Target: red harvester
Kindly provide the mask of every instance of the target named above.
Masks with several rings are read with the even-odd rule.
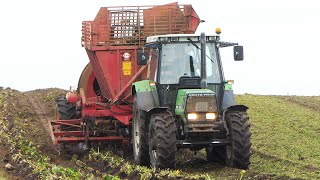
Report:
[[[191,5],[179,5],[175,3],[165,5],[157,6],[102,7],[93,21],[84,21],[82,24],[82,45],[86,50],[89,57],[90,61],[81,74],[77,92],[68,94],[65,98],[57,98],[57,119],[50,122],[53,131],[52,138],[54,144],[73,142],[106,141],[127,144],[129,141],[130,120],[132,119],[132,106],[133,100],[131,84],[138,80],[146,79],[147,75],[147,66],[137,66],[137,59],[138,51],[142,50],[148,36],[167,34],[177,34],[194,33],[200,22],[199,18]],[[74,101],[76,95],[79,100]]]

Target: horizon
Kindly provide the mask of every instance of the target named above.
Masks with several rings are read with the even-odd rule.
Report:
[[[320,95],[300,95],[288,94],[284,95],[278,94],[260,94],[244,93],[233,93],[236,95],[246,95],[263,96],[281,96],[285,97],[288,96],[292,97],[290,96],[305,97],[320,97]],[[34,89],[30,90],[20,90],[8,87],[4,87],[0,86],[0,91],[2,87],[3,90],[13,90],[18,91],[24,93],[40,90],[57,89],[63,90],[65,91],[69,91],[69,89],[66,89],[57,87],[41,88]]]

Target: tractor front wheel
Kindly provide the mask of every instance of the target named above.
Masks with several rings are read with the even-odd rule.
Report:
[[[250,125],[248,122],[249,118],[246,112],[235,111],[231,111],[226,113],[226,119],[227,125],[229,129],[229,134],[228,138],[231,142],[231,144],[225,147],[226,149],[226,159],[225,161],[227,166],[243,169],[248,169],[250,164],[251,148],[251,142],[250,137],[251,139]]]
[[[171,168],[175,168],[176,164],[176,155],[177,151],[176,142],[176,127],[173,116],[168,112],[162,112],[164,113],[155,114],[151,116],[149,131],[149,148],[150,162],[151,166],[157,169]]]
[[[136,164],[141,165],[149,165],[149,161],[150,161],[149,157],[148,136],[148,125],[146,121],[146,112],[143,111],[138,109],[137,104],[137,100],[135,96],[133,106],[133,121],[132,126],[133,124],[132,131],[132,138],[133,148],[134,160]]]

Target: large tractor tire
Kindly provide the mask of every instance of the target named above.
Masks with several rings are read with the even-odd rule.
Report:
[[[170,112],[165,112],[161,113],[152,115],[150,123],[149,132],[149,146],[150,162],[151,166],[157,169],[175,168],[176,164],[176,155],[177,151],[176,142],[177,141],[176,136],[176,127],[174,119]]]
[[[249,117],[248,117],[246,112],[232,111],[226,113],[226,120],[229,131],[230,134],[228,138],[231,142],[231,144],[227,146],[226,147],[226,158],[225,162],[227,166],[242,169],[248,169],[250,164],[251,148],[251,139],[250,124],[248,123]]]
[[[56,113],[57,119],[64,120],[68,120],[76,118],[76,109],[75,105],[71,104],[67,101],[65,97],[58,97],[56,100]],[[65,125],[61,125],[60,128],[62,130],[71,130],[74,128]]]
[[[145,166],[149,165],[150,160],[149,156],[148,135],[148,123],[146,120],[146,112],[143,111],[138,109],[136,95],[134,98],[133,109],[132,136],[133,150],[134,160],[136,164],[141,165],[145,165]]]

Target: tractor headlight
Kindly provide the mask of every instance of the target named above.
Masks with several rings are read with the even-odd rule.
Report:
[[[206,113],[206,119],[209,120],[215,120],[217,118],[217,114],[215,113]]]
[[[189,121],[190,120],[196,120],[197,118],[197,114],[195,113],[188,113],[187,117]]]

